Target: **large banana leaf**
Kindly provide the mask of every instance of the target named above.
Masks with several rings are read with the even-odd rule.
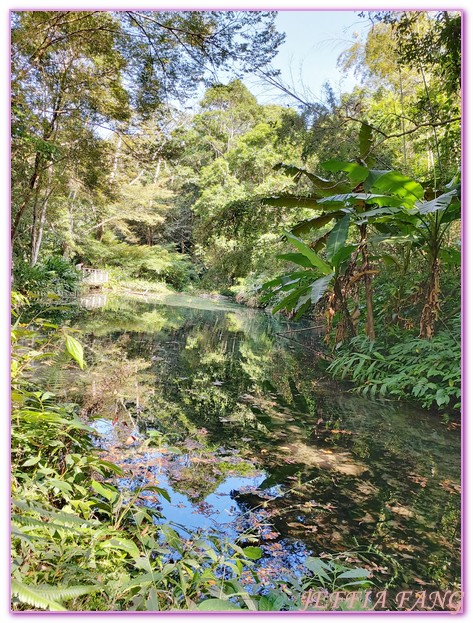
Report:
[[[320,164],[326,170],[333,172],[338,172],[342,171],[347,173],[350,181],[353,185],[357,185],[368,177],[369,173],[369,168],[355,162],[349,162],[337,160],[328,160]]]
[[[455,200],[446,208],[444,213],[441,218],[440,222],[443,224],[446,224],[461,218],[461,206],[460,201]]]
[[[321,196],[322,195],[301,196],[285,194],[287,195],[283,195],[261,198],[261,204],[264,205],[279,207],[298,208],[306,208],[318,210],[324,209],[317,203]]]
[[[424,189],[421,184],[410,178],[396,171],[372,171],[369,172],[374,175],[371,178],[369,175],[364,185],[366,190],[376,193],[385,194],[390,193],[403,200],[407,207],[411,207],[419,200],[423,198],[424,194]]]
[[[263,290],[274,287],[288,285],[289,283],[306,276],[308,271],[297,271],[292,273],[281,276],[269,281],[264,283],[261,287]]]
[[[457,194],[457,190],[455,189],[441,195],[430,201],[424,202],[416,202],[416,207],[418,208],[419,214],[424,214],[433,213],[447,208]]]
[[[293,311],[297,305],[299,299],[307,294],[309,289],[309,285],[304,285],[304,286],[297,288],[291,292],[274,306],[272,310],[273,314],[282,309],[286,309],[288,311]]]
[[[311,286],[311,300],[312,304],[316,304],[322,297],[325,293],[327,289],[335,274],[334,272],[321,278],[314,282]]]
[[[345,212],[339,211],[335,211],[328,214],[323,214],[320,216],[309,219],[301,222],[291,229],[291,232],[295,235],[299,235],[307,232],[313,229],[317,229],[327,224],[335,218],[339,218],[343,216]]]
[[[344,261],[349,258],[352,254],[359,246],[351,244],[350,245],[346,245],[342,247],[335,253],[331,259],[331,263],[335,269],[339,269],[339,268]]]
[[[340,221],[339,220],[332,230],[327,240],[326,249],[326,253],[329,260],[331,260],[335,254],[339,251],[340,248],[344,246],[347,238],[350,222],[350,215],[346,214]]]
[[[295,236],[289,232],[284,232],[284,233],[288,241],[301,253],[310,260],[313,266],[318,269],[324,274],[328,274],[332,271],[332,267],[323,260],[306,244],[300,239]]]
[[[312,268],[312,263],[307,257],[300,253],[289,253],[285,254],[280,254],[276,255],[276,258],[286,261],[295,263],[301,266],[308,268]]]
[[[317,190],[325,192],[320,194],[330,194],[334,192],[348,192],[350,189],[346,183],[327,180],[316,175],[302,168],[292,165],[287,165],[283,163],[279,163],[272,168],[275,170],[280,170],[292,177],[297,181],[304,175],[312,182]]]

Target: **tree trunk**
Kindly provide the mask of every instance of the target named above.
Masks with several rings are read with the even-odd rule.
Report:
[[[42,241],[46,216],[47,207],[50,195],[51,195],[52,165],[48,170],[48,178],[45,196],[39,210],[39,215],[37,212],[37,206],[35,206],[35,213],[32,230],[31,243],[31,252],[30,265],[34,267],[37,262]]]
[[[41,163],[41,156],[38,152],[35,158],[35,162],[33,172],[30,178],[27,191],[22,203],[16,215],[12,226],[11,233],[11,240],[13,241],[17,233],[19,223],[23,215],[31,197],[37,186],[37,181],[39,176]]]
[[[432,263],[431,274],[427,283],[425,304],[422,310],[420,321],[420,330],[419,337],[426,339],[431,339],[434,334],[435,329],[435,325],[439,317],[440,307],[440,286],[439,282],[440,266],[438,258],[435,256]]]
[[[338,303],[337,307],[341,310],[342,317],[337,327],[336,340],[338,342],[344,341],[347,337],[351,338],[355,336],[356,332],[348,307],[345,295],[341,288],[339,278],[336,276],[334,283],[334,293]]]
[[[39,179],[44,158],[40,152],[37,152],[35,156],[35,161],[33,171],[28,184],[28,188],[22,203],[16,215],[11,232],[11,240],[13,241],[17,233],[19,223],[25,211],[31,197],[37,186],[38,179]],[[48,126],[43,133],[42,140],[47,143],[57,128],[62,99],[62,94],[59,94],[53,105],[53,114]]]
[[[370,270],[369,256],[367,244],[367,224],[365,223],[360,226],[361,241],[361,247],[360,247],[363,260],[363,264],[362,268],[365,288],[366,314],[366,334],[371,341],[375,340],[374,316],[373,311],[372,277]]]
[[[120,152],[122,143],[122,139],[121,135],[119,135],[115,151],[114,159],[111,173],[110,174],[110,182],[113,182],[117,171],[119,159]]]

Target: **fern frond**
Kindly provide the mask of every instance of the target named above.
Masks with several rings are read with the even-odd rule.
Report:
[[[50,521],[46,522],[43,520],[39,520],[29,516],[23,515],[12,515],[12,521],[25,527],[26,528],[36,528],[53,529],[61,533],[67,532],[71,533],[80,534],[80,531],[76,529],[69,525],[62,524]]]
[[[72,513],[68,513],[61,511],[56,511],[48,510],[45,506],[31,502],[25,502],[21,500],[13,499],[12,504],[16,507],[25,512],[36,513],[42,517],[49,518],[65,526],[70,525],[79,525],[82,527],[93,527],[98,525],[98,522],[92,522]]]
[[[37,585],[35,588],[44,596],[50,599],[57,600],[65,600],[79,597],[83,595],[92,594],[102,589],[96,585],[88,585],[62,586],[54,587],[47,585]]]
[[[50,595],[46,594],[46,595],[35,587],[21,583],[15,579],[12,579],[11,585],[12,595],[18,599],[21,603],[45,610],[56,611],[66,611],[66,609],[63,605],[52,599]]]

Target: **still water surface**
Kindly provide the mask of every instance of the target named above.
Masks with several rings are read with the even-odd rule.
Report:
[[[78,379],[68,389],[79,393],[99,435],[97,442],[106,456],[129,471],[121,486],[157,485],[169,491],[171,502],[150,494],[149,504],[159,505],[166,520],[188,529],[200,529],[261,546],[265,554],[260,564],[269,575],[301,563],[305,556],[349,551],[362,552],[395,587],[451,588],[459,575],[459,529],[460,435],[457,428],[443,425],[435,415],[395,402],[370,400],[351,393],[324,374],[322,336],[315,330],[301,331],[305,325],[292,323],[235,304],[175,294],[155,302],[122,298],[109,299],[103,308],[83,310],[74,324],[82,330],[89,365],[86,385]]]

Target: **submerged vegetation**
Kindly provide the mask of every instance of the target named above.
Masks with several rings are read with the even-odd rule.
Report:
[[[456,11],[383,11],[360,15],[370,26],[339,57],[340,72],[354,71],[360,82],[352,91],[336,94],[328,83],[321,100],[284,83],[275,65],[285,35],[277,31],[277,13],[269,11],[14,11],[12,15],[12,386],[12,597],[14,610],[317,610],[308,598],[312,591],[349,591],[347,603],[325,602],[325,609],[372,609],[376,602],[354,594],[371,588],[453,590],[459,586],[459,474],[461,205],[461,14]],[[260,103],[245,83],[248,74],[286,95],[284,104]],[[108,281],[98,293],[85,283],[82,268],[107,270]],[[223,510],[235,519],[230,530],[208,526]],[[193,530],[194,517],[207,525]]]

